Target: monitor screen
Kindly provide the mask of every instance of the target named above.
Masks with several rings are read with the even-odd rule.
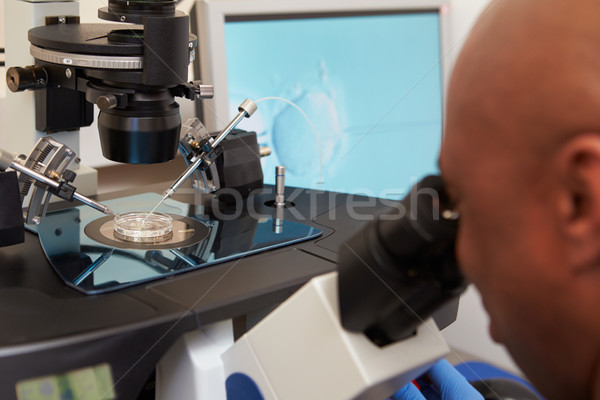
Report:
[[[286,184],[290,186],[363,194],[394,199],[400,199],[414,183],[425,175],[437,172],[437,160],[442,134],[443,84],[442,80],[440,15],[439,10],[406,12],[329,13],[306,15],[225,16],[224,33],[229,112],[229,119],[237,113],[237,107],[246,97],[258,102],[258,112],[240,124],[240,128],[257,131],[260,145],[271,147],[272,154],[262,159],[265,183],[275,183],[275,165],[286,166]]]

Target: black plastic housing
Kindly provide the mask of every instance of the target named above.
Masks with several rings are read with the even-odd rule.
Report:
[[[2,194],[2,207],[0,207],[0,247],[12,245],[24,242],[24,222],[22,212],[20,195],[17,175],[14,170],[9,172],[0,172],[0,191]]]
[[[74,86],[69,84],[65,75],[66,67],[55,67],[48,63],[39,62],[37,66],[42,66],[47,73],[48,71],[50,85],[44,89],[35,91],[36,126],[36,130],[49,133],[68,130],[75,130],[92,124],[93,120],[94,109],[93,104],[86,101],[85,94],[79,91],[74,90]]]
[[[216,191],[220,202],[227,204],[233,204],[239,199],[248,197],[252,192],[263,187],[263,174],[260,159],[259,147],[256,134],[255,132],[248,132],[241,130],[233,130],[221,144],[224,152],[217,158],[216,163],[220,182],[222,187],[228,190]],[[239,193],[239,197],[230,193],[232,191]]]
[[[363,332],[375,343],[382,346],[411,336],[419,325],[440,307],[463,292],[466,287],[466,281],[459,270],[455,258],[454,246],[457,227],[457,220],[443,218],[452,216],[441,178],[437,176],[428,176],[414,186],[409,194],[401,201],[400,210],[404,214],[400,217],[389,214],[381,215],[341,246],[339,264],[339,296],[340,312],[343,326],[350,331]]]

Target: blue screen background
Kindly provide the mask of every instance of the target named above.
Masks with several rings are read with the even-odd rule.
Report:
[[[287,166],[286,185],[351,193],[359,193],[395,199],[401,198],[414,183],[425,175],[437,172],[437,160],[442,134],[442,80],[439,20],[438,13],[426,13],[234,22],[227,22],[225,26],[228,83],[231,118],[237,113],[237,106],[246,98],[257,100],[266,97],[277,96],[290,100],[299,106],[311,120],[316,130],[316,138],[309,124],[295,108],[281,101],[266,100],[259,103],[257,112],[238,126],[243,129],[254,130],[259,134],[259,144],[271,147],[273,154],[261,160],[266,183],[275,183],[274,169],[277,164]]]

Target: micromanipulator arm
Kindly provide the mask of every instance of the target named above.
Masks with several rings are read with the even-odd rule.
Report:
[[[34,192],[31,197],[28,213],[27,223],[39,223],[44,216],[50,196],[44,192],[53,194],[65,200],[71,201],[75,199],[105,214],[112,214],[110,208],[77,192],[75,187],[71,183],[75,177],[75,173],[65,168],[76,155],[69,148],[48,138],[42,138],[36,145],[29,158],[0,149],[0,170],[5,170],[11,168],[19,173],[19,183],[22,199],[26,196],[35,180],[43,185],[35,185]]]
[[[239,113],[214,139],[210,138],[198,144],[201,152],[196,158],[180,176],[174,182],[166,192],[163,201],[171,197],[192,174],[199,167],[205,169],[209,167],[220,153],[216,150],[220,144],[227,136],[244,118],[248,118],[256,111],[257,107],[255,103],[250,99],[246,99],[238,108]]]

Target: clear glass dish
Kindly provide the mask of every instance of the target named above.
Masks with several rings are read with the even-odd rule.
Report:
[[[166,214],[156,212],[151,214],[145,211],[134,211],[115,215],[114,220],[114,237],[128,242],[143,243],[160,243],[168,240],[172,237],[173,223],[172,217]]]

